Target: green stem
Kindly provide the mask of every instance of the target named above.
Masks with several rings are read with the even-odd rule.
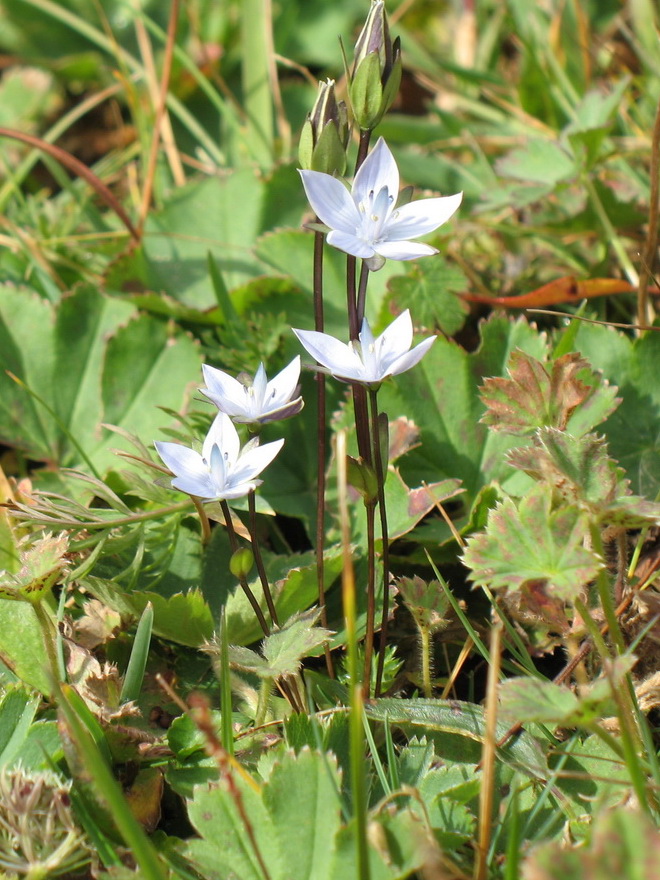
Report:
[[[373,652],[375,619],[375,503],[365,499],[367,539],[367,563],[368,567],[367,586],[367,606],[364,663],[363,690],[365,698],[369,698],[371,690],[371,668]]]
[[[266,600],[273,625],[279,627],[279,622],[267,575],[265,569],[260,549],[257,532],[256,523],[255,491],[253,490],[248,493],[249,519],[250,534],[252,543],[252,551],[264,594]]]
[[[370,389],[371,427],[373,450],[374,469],[376,474],[382,545],[383,589],[380,646],[378,660],[375,690],[376,698],[380,695],[383,675],[387,640],[387,627],[389,615],[389,545],[387,511],[385,493],[385,482],[387,462],[382,462],[380,422],[378,412],[377,389]]]
[[[264,615],[254,594],[250,588],[245,577],[241,576],[239,580],[240,585],[254,612],[265,636],[270,635],[270,629]],[[238,549],[238,541],[231,517],[231,513],[225,500],[221,500],[220,504],[224,517],[231,548],[233,555]]]
[[[49,673],[52,680],[54,686],[60,682],[59,665],[56,644],[56,637],[54,625],[52,620],[45,608],[42,600],[35,602],[32,606],[41,630],[49,666]]]
[[[261,682],[256,713],[255,715],[254,726],[259,727],[265,722],[267,715],[271,691],[272,691],[273,681],[269,678],[263,678]]]
[[[425,697],[429,699],[432,697],[431,668],[431,641],[429,628],[418,626],[420,637],[420,642],[422,669],[422,684]]]
[[[317,409],[317,489],[315,553],[318,595],[322,627],[329,629],[325,594],[324,567],[325,517],[326,481],[325,477],[327,452],[326,445],[327,418],[326,413],[326,378],[324,373],[316,372]],[[323,333],[324,327],[323,280],[323,257],[324,237],[322,233],[315,231],[313,271],[313,287],[315,330]],[[330,678],[335,678],[334,667],[329,642],[324,642],[324,652],[327,671]]]
[[[597,215],[606,234],[608,240],[628,280],[632,285],[637,286],[639,282],[638,274],[622,244],[621,240],[608,215],[593,183],[588,174],[583,174],[582,180]]]

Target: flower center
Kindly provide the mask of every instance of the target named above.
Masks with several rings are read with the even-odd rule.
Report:
[[[386,238],[385,229],[390,218],[394,203],[394,196],[390,194],[387,186],[383,186],[376,195],[375,190],[371,190],[364,201],[360,202],[358,207],[363,217],[361,227],[357,235],[365,242],[376,243]]]

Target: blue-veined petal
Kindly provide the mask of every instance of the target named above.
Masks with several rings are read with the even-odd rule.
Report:
[[[363,371],[363,364],[358,354],[349,346],[329,335],[315,331],[304,331],[295,329],[293,331],[309,354],[320,364],[334,374],[350,378],[352,377],[359,378]]]
[[[366,259],[374,255],[375,251],[373,245],[359,238],[353,233],[347,233],[337,230],[332,230],[327,236],[327,243],[351,255],[359,258]]]
[[[385,242],[380,242],[375,245],[375,251],[384,258],[400,261],[406,261],[416,259],[423,256],[429,256],[438,253],[437,249],[424,243],[409,241],[389,241]]]
[[[322,222],[331,228],[349,233],[354,232],[360,226],[360,215],[351,195],[341,181],[327,174],[310,170],[300,170],[306,194],[311,207]]]
[[[462,192],[454,195],[445,197],[421,199],[402,206],[394,211],[387,226],[387,241],[397,241],[419,237],[434,230],[451,218],[461,204],[462,198]]]
[[[352,197],[357,205],[368,200],[370,193],[377,195],[385,186],[396,199],[399,189],[399,172],[393,156],[382,136],[360,167],[355,176],[352,192]]]

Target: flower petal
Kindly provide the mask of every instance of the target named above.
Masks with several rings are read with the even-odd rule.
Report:
[[[354,233],[347,233],[333,229],[327,236],[327,242],[334,247],[358,258],[366,259],[373,256],[375,252],[374,247],[365,241],[359,238]]]
[[[303,346],[312,357],[320,364],[336,375],[348,378],[354,378],[360,381],[363,374],[363,365],[361,360],[352,348],[329,335],[315,331],[293,330]]]
[[[211,484],[208,466],[204,462],[201,455],[193,449],[176,443],[155,441],[155,446],[158,453],[163,462],[175,476],[172,482],[172,486],[184,492],[201,497],[207,497]]]
[[[210,463],[213,446],[217,445],[222,453],[227,464],[230,469],[235,463],[238,457],[240,448],[240,442],[238,434],[229,416],[220,411],[216,416],[203,443],[202,455]]]
[[[350,194],[342,182],[328,174],[309,170],[299,170],[308,200],[312,208],[321,221],[332,229],[338,229],[344,232],[353,233],[359,227],[361,219],[357,208]]]
[[[408,241],[386,241],[375,244],[374,248],[376,252],[384,258],[402,261],[412,260],[420,257],[433,255],[438,253],[437,249],[423,243]]]
[[[264,408],[267,413],[281,407],[290,401],[294,394],[299,380],[301,365],[300,356],[298,355],[268,383],[264,403]]]
[[[445,197],[421,199],[402,206],[394,211],[387,225],[387,241],[399,241],[417,237],[431,232],[447,221],[456,211],[462,202],[462,192],[455,195]]]
[[[267,377],[263,363],[260,364],[253,379],[251,389],[248,389],[247,395],[251,402],[250,408],[253,414],[261,412],[264,407],[265,398],[268,391],[268,382]]]
[[[244,385],[228,374],[209,365],[203,364],[202,369],[206,387],[199,390],[207,397],[223,412],[230,416],[241,416],[247,414],[247,397]]]
[[[409,350],[413,339],[413,327],[410,312],[407,308],[389,325],[376,341],[376,351],[381,371],[385,375],[389,374],[390,365]]]
[[[399,171],[393,156],[384,139],[380,137],[375,146],[366,158],[355,175],[352,192],[353,199],[357,205],[367,200],[371,191],[377,196],[383,187],[387,187],[389,194],[396,198],[399,190]]]
[[[387,375],[397,375],[406,371],[416,365],[431,347],[437,338],[437,336],[432,336],[425,339],[414,348],[397,359],[390,366]]]
[[[284,439],[283,439],[248,449],[240,456],[235,468],[232,473],[229,481],[230,485],[248,481],[259,475],[272,461],[283,446]]]

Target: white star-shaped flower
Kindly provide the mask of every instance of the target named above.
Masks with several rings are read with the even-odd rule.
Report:
[[[331,229],[326,238],[329,244],[356,257],[364,259],[371,270],[380,269],[387,258],[403,261],[437,253],[437,249],[410,239],[429,233],[447,221],[457,211],[462,199],[462,193],[445,197],[423,199],[396,207],[399,190],[399,173],[393,155],[382,137],[356,173],[351,193],[340,180],[328,174],[311,170],[300,170],[306,194],[312,208],[321,221]]]
[[[254,479],[275,457],[283,445],[283,439],[260,446],[255,438],[241,449],[237,431],[228,415],[220,412],[214,420],[204,441],[201,453],[180,444],[169,442],[155,442],[155,446],[160,457],[173,474],[172,487],[206,501],[237,499],[244,496],[257,487],[263,481]]]
[[[413,328],[409,310],[405,310],[386,329],[378,338],[374,338],[367,319],[363,320],[358,342],[344,344],[330,335],[314,331],[293,330],[306,350],[320,365],[323,370],[344,381],[355,382],[376,388],[388,377],[402,373],[417,364],[435,341],[435,336],[429,337],[411,349]]]
[[[260,424],[288,418],[299,413],[304,404],[301,397],[296,395],[300,371],[300,359],[298,355],[295,359],[269,382],[262,363],[253,377],[243,375],[237,379],[218,369],[204,364],[202,368],[206,387],[201,390],[218,408],[237,423]]]

